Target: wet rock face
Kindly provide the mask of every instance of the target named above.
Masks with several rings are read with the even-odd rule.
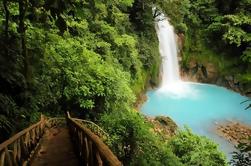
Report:
[[[185,81],[189,81],[205,83],[215,84],[219,86],[225,87],[246,96],[251,97],[251,89],[251,85],[241,83],[237,78],[235,75],[231,75],[231,74],[225,76],[221,76],[218,71],[217,68],[212,63],[200,64],[194,60],[191,60],[188,66],[188,68],[184,69],[182,67],[181,72],[182,70],[181,75],[183,80]]]
[[[188,81],[200,82],[205,83],[215,83],[217,79],[219,76],[218,72],[215,66],[211,63],[204,64],[200,64],[194,60],[193,60],[189,62],[188,68],[184,69],[181,69],[182,73],[182,76],[183,80]]]
[[[183,33],[179,33],[179,35],[178,33],[176,37],[177,37],[178,50],[182,50],[184,46],[185,42],[185,35]]]
[[[229,76],[219,77],[215,83],[216,85],[223,86],[227,88],[242,94],[243,95],[247,95],[245,96],[251,97],[251,93],[247,93],[251,90],[248,89],[250,89],[250,85],[241,83],[234,75],[227,75]]]

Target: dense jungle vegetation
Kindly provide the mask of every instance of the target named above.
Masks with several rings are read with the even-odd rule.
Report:
[[[191,59],[196,59],[200,63],[206,63],[209,61],[215,64],[220,75],[222,76],[231,75],[239,82],[243,85],[245,93],[250,93],[251,83],[251,74],[250,76],[251,68],[251,28],[251,1],[249,0],[226,1],[218,0],[200,0],[188,2],[186,3],[188,7],[184,13],[186,13],[183,18],[183,23],[179,23],[177,26],[178,31],[185,33],[186,38],[185,41],[185,48],[183,54],[183,65],[185,69]]]
[[[182,52],[184,69],[193,57],[202,60],[208,56],[214,57],[219,65],[220,72],[224,75],[227,71],[235,74],[241,82],[250,85],[251,79],[251,0],[245,0],[156,0],[152,1],[148,0],[1,0],[0,9],[0,124],[0,143],[13,134],[38,120],[41,113],[50,116],[63,116],[66,110],[81,118],[89,119],[100,125],[111,137],[108,143],[112,150],[125,165],[168,165],[172,166],[185,165],[204,165],[212,166],[227,165],[225,156],[217,150],[217,145],[206,138],[194,135],[188,130],[180,131],[171,140],[163,140],[163,137],[152,130],[152,125],[146,121],[146,118],[135,110],[136,99],[149,85],[154,86],[158,85],[158,77],[160,62],[157,37],[155,33],[154,24],[155,18],[162,10],[167,14],[176,28],[177,32],[185,34],[185,45]],[[155,11],[151,11],[154,6],[158,7]]]

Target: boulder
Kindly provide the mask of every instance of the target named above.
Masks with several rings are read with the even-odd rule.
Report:
[[[159,122],[164,128],[170,131],[172,132],[170,133],[174,134],[176,131],[178,127],[176,123],[169,117],[162,116],[159,116],[155,117],[155,120]]]

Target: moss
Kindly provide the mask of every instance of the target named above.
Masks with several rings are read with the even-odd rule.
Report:
[[[176,123],[169,117],[162,116],[159,116],[155,117],[155,120],[160,123],[161,127],[165,129],[166,130],[171,131],[168,133],[171,133],[171,135],[174,135],[178,127]]]
[[[229,55],[223,52],[217,52],[212,48],[210,48],[202,36],[195,35],[197,36],[190,35],[193,33],[189,31],[190,34],[186,36],[185,43],[182,53],[182,67],[184,68],[189,67],[189,63],[192,61],[196,61],[200,64],[204,64],[211,63],[214,65],[218,72],[218,74],[222,76],[229,75],[229,73],[234,74],[240,73],[242,72],[242,68],[238,65],[240,63],[240,59],[238,57],[231,55]]]

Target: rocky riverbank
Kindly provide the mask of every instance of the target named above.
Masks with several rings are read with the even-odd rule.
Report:
[[[226,122],[228,123],[221,124],[217,124],[217,128],[216,130],[217,134],[223,137],[231,143],[235,145],[236,145],[241,142],[246,142],[251,135],[251,126],[245,125],[238,122]]]

